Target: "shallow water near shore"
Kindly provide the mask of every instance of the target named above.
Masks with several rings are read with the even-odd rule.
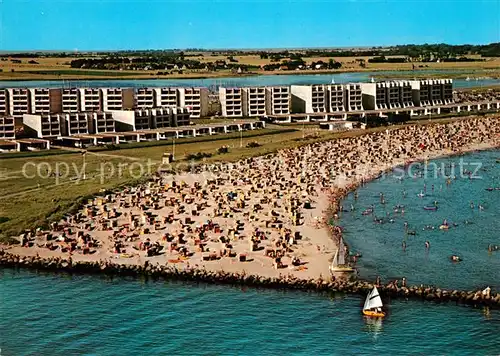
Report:
[[[271,290],[175,282],[156,282],[133,279],[45,273],[4,268],[0,272],[0,346],[3,355],[47,354],[54,355],[64,354],[129,355],[148,353],[178,355],[316,354],[320,355],[353,354],[373,355],[388,354],[431,354],[486,355],[498,354],[500,317],[499,310],[488,311],[456,305],[397,300],[388,301],[389,315],[381,323],[369,322],[361,316],[362,298],[357,296],[334,296],[327,294]]]
[[[352,193],[343,201],[343,208],[350,211],[342,213],[339,224],[345,228],[344,236],[351,249],[362,254],[357,264],[361,278],[374,280],[378,274],[385,281],[406,277],[409,284],[430,284],[445,288],[472,289],[489,287],[500,290],[500,251],[488,253],[488,244],[500,245],[500,190],[487,191],[487,188],[500,187],[500,163],[495,162],[500,158],[500,150],[494,150],[428,161],[426,177],[410,177],[424,172],[425,164],[419,164],[404,172],[399,168],[360,188],[356,202]],[[477,179],[470,179],[466,176],[460,177],[460,161],[467,165],[462,168],[474,172],[477,162],[482,166],[476,173]],[[449,258],[454,254],[462,258],[463,262],[453,263]],[[449,230],[439,229],[445,218],[449,223]],[[361,214],[373,204],[374,213],[369,215]],[[424,210],[424,207],[432,207],[437,200],[438,211]],[[404,205],[404,215],[399,211],[393,210],[396,205]],[[456,175],[448,185],[444,176]],[[374,217],[383,219],[383,223],[374,223]],[[385,204],[381,204],[380,192],[384,195]],[[426,250],[425,241],[430,241],[430,248]],[[404,231],[407,221],[409,234]],[[452,174],[453,164],[456,170]],[[404,251],[403,242],[407,245]],[[407,193],[405,198],[402,191]],[[480,204],[484,209],[479,209]]]

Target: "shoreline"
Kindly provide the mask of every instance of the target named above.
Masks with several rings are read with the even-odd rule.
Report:
[[[55,269],[70,267],[73,271],[105,271],[109,269],[118,274],[125,273],[146,274],[150,273],[164,275],[168,278],[201,278],[205,281],[221,283],[228,279],[233,282],[242,279],[247,283],[269,284],[283,287],[291,283],[291,287],[317,284],[334,283],[328,287],[342,291],[355,292],[362,288],[364,294],[367,289],[361,286],[368,281],[349,282],[344,274],[335,275],[331,282],[327,281],[329,264],[342,234],[340,230],[328,224],[337,218],[342,199],[353,190],[397,166],[413,162],[467,153],[473,151],[499,148],[500,121],[498,117],[479,118],[469,117],[448,123],[423,126],[412,125],[404,128],[395,128],[384,133],[378,132],[352,138],[345,138],[309,145],[262,157],[255,163],[265,164],[269,160],[287,159],[292,161],[284,164],[291,168],[298,162],[316,162],[308,182],[303,176],[306,185],[294,184],[300,193],[305,186],[312,197],[301,201],[311,200],[313,207],[304,211],[304,223],[293,230],[309,238],[309,240],[292,243],[293,255],[300,255],[308,264],[306,269],[291,268],[285,269],[273,267],[272,261],[258,252],[250,252],[251,262],[238,262],[234,259],[221,256],[217,261],[206,262],[198,252],[186,263],[170,262],[169,257],[143,257],[138,254],[132,258],[124,258],[109,251],[110,245],[102,239],[103,245],[95,255],[70,254],[48,250],[42,247],[2,246],[8,250],[3,252],[0,265]],[[365,164],[356,167],[348,156],[339,158],[338,162],[351,162],[351,167],[341,170],[345,176],[339,175],[331,182],[314,174],[314,170],[322,166],[322,159],[319,147],[330,152],[350,142],[358,144],[361,151],[352,150],[348,152],[355,154],[362,152],[364,145],[370,146],[377,142],[388,145],[379,152],[391,152],[392,142],[398,136],[415,138],[419,130],[423,132],[436,132],[439,139],[440,131],[460,129],[466,136],[462,144],[453,145],[445,140],[440,144],[430,140],[429,146],[435,149],[422,152],[413,148],[413,153],[402,156],[395,155],[391,162],[387,164],[383,154],[375,162],[371,154],[362,156],[357,160]],[[234,249],[245,253],[246,244],[233,239]],[[176,179],[190,179],[194,182],[200,181],[199,172],[187,177],[180,176]],[[487,139],[482,136],[486,127],[491,130]],[[292,172],[291,176],[283,181],[296,179]],[[474,127],[478,132],[471,131],[468,127]],[[318,154],[313,153],[312,148],[317,148]],[[263,168],[257,164],[251,169]],[[263,190],[263,197],[270,194]],[[255,226],[250,223],[250,231]],[[96,230],[97,235],[102,233]],[[480,128],[478,124],[485,126]],[[319,247],[323,244],[323,250]]]

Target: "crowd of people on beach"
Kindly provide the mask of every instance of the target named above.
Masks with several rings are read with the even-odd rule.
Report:
[[[494,89],[489,89],[485,91],[478,91],[474,90],[466,91],[454,91],[454,102],[458,104],[464,103],[477,102],[483,102],[487,101],[494,102],[500,101],[500,90]]]
[[[20,238],[21,244],[27,253],[51,256],[71,256],[75,259],[90,261],[114,259],[117,263],[130,264],[156,263],[162,265],[174,265],[181,269],[199,268],[275,276],[287,273],[299,278],[315,278],[328,275],[328,262],[340,246],[342,230],[330,221],[338,218],[342,198],[350,191],[394,166],[412,161],[445,154],[454,154],[481,145],[498,143],[500,132],[500,119],[493,116],[479,118],[471,117],[446,123],[408,126],[306,145],[301,147],[280,150],[276,153],[231,163],[227,162],[199,165],[190,172],[174,174],[157,172],[148,182],[138,186],[107,192],[88,201],[77,213],[68,215],[47,229],[25,232]]]

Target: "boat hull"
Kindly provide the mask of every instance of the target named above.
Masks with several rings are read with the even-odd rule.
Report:
[[[354,268],[350,267],[335,267],[330,269],[332,273],[333,272],[340,272],[351,273],[355,271]]]
[[[381,318],[385,317],[386,314],[384,312],[380,312],[369,310],[363,310],[362,312],[364,316],[375,318]]]

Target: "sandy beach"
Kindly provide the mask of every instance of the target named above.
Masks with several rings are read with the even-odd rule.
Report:
[[[384,171],[409,162],[500,146],[500,120],[497,116],[464,118],[443,124],[412,125],[360,136],[313,144],[235,163],[219,163],[197,167],[194,171],[177,175],[158,173],[146,184],[117,191],[92,199],[77,213],[52,224],[50,229],[27,232],[18,238],[22,244],[0,247],[12,254],[33,256],[70,258],[74,261],[106,261],[122,264],[145,264],[174,266],[178,269],[197,269],[273,277],[288,276],[300,279],[330,278],[329,266],[337,249],[346,247],[338,245],[341,231],[328,224],[330,219],[335,219],[342,197],[360,184],[376,177]]]

